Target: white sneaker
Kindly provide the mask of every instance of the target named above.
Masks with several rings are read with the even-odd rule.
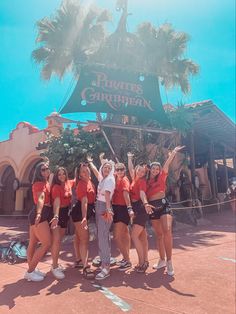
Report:
[[[66,269],[63,265],[59,264],[58,263],[58,268],[63,272],[65,272]]]
[[[37,268],[33,271],[40,276],[42,276],[44,279],[46,277],[46,273],[45,273],[41,271]]]
[[[60,280],[65,278],[65,276],[62,270],[58,267],[54,269],[53,266],[51,269],[52,273],[56,279]]]
[[[169,262],[168,260],[166,264],[167,268],[167,274],[171,276],[174,276],[174,271],[173,267],[172,262],[170,259]]]
[[[110,276],[110,271],[108,269],[104,268],[95,276],[96,281],[97,280],[102,280]]]
[[[159,259],[158,263],[156,264],[154,264],[152,268],[155,269],[160,269],[166,267],[166,261],[165,260]]]
[[[38,282],[43,280],[44,278],[45,277],[41,276],[34,271],[32,272],[26,272],[24,276],[24,280],[25,279],[28,281],[33,281]]]

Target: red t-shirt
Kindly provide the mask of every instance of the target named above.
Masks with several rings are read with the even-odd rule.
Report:
[[[136,201],[140,200],[140,192],[141,190],[145,192],[146,192],[147,188],[146,178],[140,178],[132,181],[130,188],[130,192],[131,200],[136,200]]]
[[[166,188],[166,181],[168,174],[166,173],[162,170],[158,177],[156,181],[155,180],[154,178],[149,180],[148,179],[147,186],[147,198],[148,198],[159,192],[164,192],[165,194]]]
[[[68,180],[64,183],[66,184],[62,184],[58,185],[58,184],[53,185],[52,190],[52,198],[53,202],[58,196],[60,199],[60,206],[61,208],[70,206],[71,202],[72,194],[72,187],[74,183],[74,181],[72,180]]]
[[[129,192],[130,190],[130,184],[129,180],[125,175],[124,177],[120,179],[116,178],[116,184],[113,196],[112,203],[115,205],[126,205],[125,199],[124,198],[123,191],[125,191]]]
[[[51,204],[50,193],[50,184],[47,182],[42,182],[38,181],[38,182],[33,183],[32,187],[33,199],[35,204],[37,205],[38,201],[38,193],[40,193],[40,195],[43,191],[45,195],[44,204],[48,204],[47,205]]]
[[[96,196],[95,189],[95,188],[91,180],[87,180],[89,181],[87,182],[83,180],[79,180],[77,185],[76,188],[76,195],[78,200],[81,201],[83,197],[87,196],[88,202],[88,204],[93,204],[95,201]]]

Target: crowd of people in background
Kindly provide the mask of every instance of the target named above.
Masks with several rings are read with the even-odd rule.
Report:
[[[116,262],[119,271],[125,271],[133,267],[130,258],[131,241],[133,243],[137,253],[137,263],[133,269],[138,273],[144,273],[149,266],[148,257],[148,238],[146,226],[149,219],[156,236],[157,248],[159,252],[159,261],[152,266],[155,270],[166,267],[168,275],[173,276],[174,272],[172,261],[172,212],[166,197],[166,181],[170,164],[176,155],[183,147],[178,146],[170,154],[163,166],[158,162],[147,164],[141,163],[133,167],[133,153],[128,153],[128,169],[131,182],[127,176],[125,164],[105,159],[103,152],[100,156],[101,165],[98,170],[90,156],[87,156],[87,161],[79,164],[75,171],[75,179],[69,180],[67,170],[63,167],[58,167],[52,178],[48,162],[42,161],[36,167],[34,174],[32,187],[33,199],[35,205],[29,215],[29,243],[27,255],[28,269],[24,277],[29,281],[42,281],[46,274],[39,270],[37,266],[47,252],[51,251],[52,264],[51,271],[56,279],[65,279],[65,270],[58,262],[62,240],[65,234],[70,217],[71,217],[75,227],[74,245],[76,258],[75,267],[82,269],[83,276],[88,279],[102,280],[110,276],[111,250],[110,230],[113,223],[113,233],[115,242],[122,257],[120,261]],[[100,260],[100,267],[97,274],[88,263],[89,249],[89,234],[88,221],[95,215],[97,229],[98,253]],[[91,170],[98,181],[97,189],[91,179]]]

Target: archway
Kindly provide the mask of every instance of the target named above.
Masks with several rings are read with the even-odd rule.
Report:
[[[10,214],[14,212],[15,208],[15,198],[16,194],[13,188],[13,182],[15,178],[15,172],[12,166],[8,165],[7,165],[2,174],[1,179],[0,198],[0,213],[3,214]]]

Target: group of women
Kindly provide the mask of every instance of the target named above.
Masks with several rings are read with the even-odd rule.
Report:
[[[152,265],[154,269],[166,267],[169,275],[173,276],[174,272],[171,258],[172,254],[172,214],[165,193],[169,166],[177,152],[183,148],[178,146],[170,154],[163,167],[158,162],[154,162],[149,165],[145,164],[139,164],[134,168],[133,163],[133,155],[128,152],[128,168],[131,179],[131,184],[126,174],[126,166],[122,163],[115,163],[110,160],[104,159],[104,154],[100,155],[101,165],[98,171],[91,157],[87,157],[87,162],[83,162],[76,168],[74,180],[69,180],[65,167],[59,167],[54,174],[50,183],[50,171],[48,162],[40,162],[36,167],[33,180],[32,191],[35,205],[29,215],[30,229],[29,233],[30,237],[28,249],[28,269],[24,277],[29,281],[42,281],[46,275],[36,267],[49,249],[51,251],[52,261],[51,272],[58,280],[65,277],[64,268],[58,264],[61,243],[66,230],[70,214],[75,227],[74,245],[76,258],[75,267],[82,267],[84,278],[102,280],[110,275],[110,260],[111,256],[110,229],[113,222],[113,231],[115,242],[122,256],[121,260],[117,263],[119,271],[124,271],[132,267],[129,254],[132,240],[137,252],[138,262],[134,269],[138,273],[144,273],[149,266],[148,257],[148,240],[146,228],[146,223],[150,218],[156,237],[160,258],[157,264]],[[88,263],[88,248],[89,238],[88,221],[95,214],[96,220],[98,244],[98,252],[100,257],[101,265],[97,274],[91,269]],[[98,180],[97,190],[91,180],[91,170]],[[71,206],[73,198],[73,190],[76,201],[71,210]]]

